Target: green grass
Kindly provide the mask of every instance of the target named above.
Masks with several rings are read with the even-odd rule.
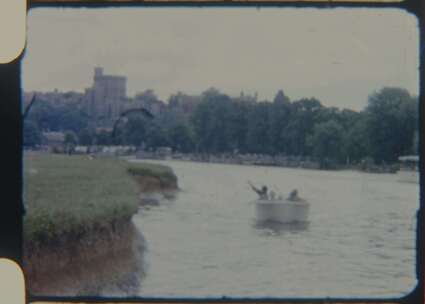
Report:
[[[135,181],[127,172],[129,166],[127,162],[111,158],[98,158],[91,160],[83,156],[73,156],[47,154],[43,155],[26,155],[24,159],[24,197],[27,212],[24,218],[24,240],[37,243],[59,239],[65,235],[79,235],[98,227],[107,226],[116,221],[130,219],[133,214],[137,212],[138,204],[138,187]],[[154,172],[154,167],[148,169]]]
[[[127,168],[129,174],[135,176],[147,176],[154,177],[158,178],[163,185],[167,185],[171,184],[173,185],[177,185],[177,178],[171,168],[166,166],[156,164],[140,163],[131,163]]]

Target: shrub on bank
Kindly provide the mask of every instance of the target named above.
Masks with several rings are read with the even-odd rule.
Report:
[[[167,187],[176,188],[177,186],[177,177],[174,173],[170,167],[165,166],[156,164],[140,163],[131,163],[128,167],[128,173],[133,176],[140,177],[151,177],[156,178],[161,182],[162,187],[167,188]]]

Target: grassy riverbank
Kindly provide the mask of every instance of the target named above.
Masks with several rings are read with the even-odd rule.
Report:
[[[128,221],[137,211],[139,204],[140,182],[131,175],[155,178],[164,183],[177,180],[171,169],[164,166],[148,164],[133,164],[112,158],[100,158],[90,159],[85,156],[74,156],[50,154],[30,154],[25,156],[24,163],[24,197],[27,212],[24,221],[24,241],[34,243],[41,243],[60,238],[63,235],[71,234],[76,235],[83,234],[91,230],[109,226],[115,222]]]
[[[138,207],[137,194],[137,185],[126,172],[126,162],[104,158],[91,160],[86,157],[80,157],[50,154],[26,156],[24,162],[24,197],[27,213],[24,220],[24,241],[41,242],[55,239],[66,233],[81,234],[94,228],[109,225],[113,222],[128,219],[136,212]]]

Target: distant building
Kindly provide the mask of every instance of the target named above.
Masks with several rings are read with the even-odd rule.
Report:
[[[107,124],[119,117],[120,113],[124,110],[127,99],[126,94],[126,77],[121,76],[103,75],[103,68],[97,67],[94,73],[94,82],[91,88],[86,89],[84,101],[85,101],[85,108],[88,115],[96,121],[100,121]]]
[[[123,76],[109,75],[104,74],[104,69],[97,66],[94,70],[93,83],[91,87],[85,89],[84,93],[71,91],[67,92],[61,92],[57,90],[50,92],[25,92],[23,98],[24,108],[27,107],[35,94],[38,101],[50,103],[52,105],[61,105],[69,103],[74,103],[84,111],[93,123],[93,127],[111,129],[115,121],[124,111],[137,108],[144,108],[155,116],[162,114],[167,107],[167,104],[157,98],[152,90],[146,90],[137,94],[134,98],[127,97],[127,78]],[[171,97],[169,106],[174,112],[189,115],[194,109],[199,102],[199,96],[193,96],[180,93]]]
[[[174,112],[178,112],[182,114],[187,115],[191,114],[199,103],[201,99],[200,96],[196,96],[184,94],[180,92],[170,97],[169,104],[170,109],[174,111]]]

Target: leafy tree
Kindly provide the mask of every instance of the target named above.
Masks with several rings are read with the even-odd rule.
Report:
[[[227,131],[229,143],[230,152],[239,152],[244,153],[247,149],[246,142],[247,132],[247,128],[249,123],[248,114],[252,106],[250,103],[244,102],[239,102],[236,100],[232,100],[229,111],[228,116]]]
[[[322,168],[326,168],[326,162],[330,160],[340,162],[342,157],[341,148],[343,140],[343,129],[341,125],[334,120],[331,120],[326,122],[320,123],[315,126],[314,132],[308,139],[309,144],[312,147],[313,155],[319,158]]]
[[[209,89],[202,94],[202,100],[195,110],[192,116],[191,122],[194,128],[196,142],[201,152],[218,153],[229,151],[232,146],[230,142],[231,134],[229,127],[230,117],[232,102],[229,96],[221,93],[215,89]]]
[[[31,109],[26,119],[34,121],[37,124],[41,131],[57,131],[61,130],[60,123],[61,125],[61,119],[60,115],[61,113],[59,108],[54,106],[50,103],[44,100],[38,99],[34,104]]]
[[[286,150],[289,155],[299,155],[304,156],[311,155],[311,150],[306,141],[308,136],[312,135],[317,118],[323,108],[319,100],[312,98],[305,98],[292,102],[290,108],[290,117],[288,123],[282,132],[282,140],[288,144]]]
[[[287,126],[289,122],[290,118],[291,105],[288,98],[280,97],[277,95],[275,98],[274,103],[270,105],[269,110],[269,134],[271,149],[272,153],[288,153],[288,143],[284,134],[284,131]],[[281,102],[277,100],[282,99]]]
[[[123,142],[134,146],[140,146],[145,139],[147,124],[146,120],[143,118],[139,116],[130,116],[124,126],[123,135]]]
[[[89,146],[93,144],[94,144],[95,136],[95,131],[89,128],[83,128],[78,134],[78,141],[80,145]]]
[[[64,137],[64,141],[65,149],[67,153],[71,153],[73,152],[78,141],[77,137],[75,133],[71,131],[69,131],[65,133]]]
[[[36,122],[32,120],[25,120],[23,127],[23,145],[27,147],[33,147],[37,145],[40,145],[42,141],[42,134]]]
[[[78,141],[75,133],[71,131],[69,131],[65,133],[64,138],[64,144],[71,144],[76,145]]]
[[[368,130],[367,119],[363,113],[360,118],[350,127],[344,129],[343,144],[343,154],[348,162],[352,163],[353,162],[357,163],[361,160],[369,156],[371,152],[370,151],[370,140]]]
[[[412,154],[416,154],[415,155],[419,154],[419,134],[417,130],[416,130],[414,134],[414,136],[412,148]]]
[[[178,124],[168,130],[168,134],[169,142],[171,147],[174,151],[183,152],[192,152],[194,149],[194,136],[191,130],[188,125],[184,124]]]
[[[146,104],[157,102],[159,101],[159,100],[154,91],[155,90],[149,89],[137,94],[136,97],[137,100],[141,101]]]
[[[261,102],[251,108],[248,114],[248,121],[246,137],[246,144],[248,152],[253,153],[271,153],[272,151],[270,135],[269,129],[270,103],[265,102]]]
[[[86,128],[88,125],[88,117],[79,109],[78,105],[74,104],[66,104],[60,108],[56,108],[59,113],[60,121],[58,128],[62,130],[70,130],[77,133],[81,130]]]
[[[155,148],[163,146],[168,146],[169,144],[169,140],[166,132],[164,128],[162,128],[159,124],[155,123],[151,123],[151,124],[146,123],[145,139],[145,143],[148,148]]]
[[[387,87],[373,94],[369,97],[368,104],[365,111],[368,117],[368,131],[371,143],[371,152],[374,159],[378,164],[383,161],[388,162],[393,162],[397,160],[398,156],[411,153],[414,134],[418,122],[417,109],[417,100],[411,97],[407,90],[401,88]]]
[[[112,143],[112,139],[111,132],[109,132],[105,130],[102,130],[95,134],[95,143],[98,145],[111,145]]]

